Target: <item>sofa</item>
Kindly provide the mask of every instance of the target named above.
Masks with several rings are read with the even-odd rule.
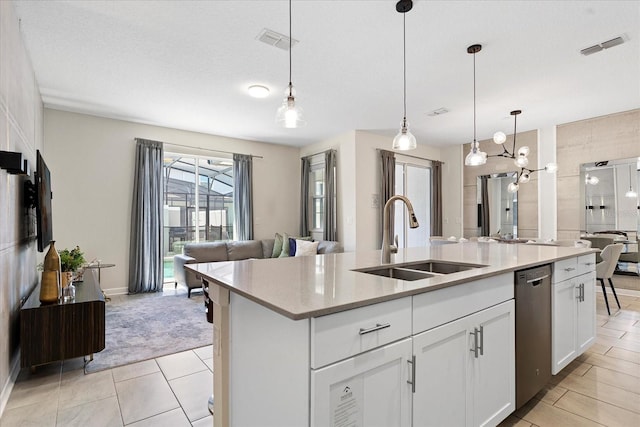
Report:
[[[188,287],[188,298],[192,290],[201,288],[201,282],[192,271],[188,271],[183,267],[187,264],[196,263],[243,260],[252,258],[257,259],[273,258],[276,239],[265,239],[261,240],[227,241],[188,243],[183,246],[182,254],[174,255],[174,272],[175,288],[179,284]],[[319,241],[317,247],[317,254],[338,253],[343,251],[342,245],[335,241]],[[289,250],[286,255],[289,256]]]

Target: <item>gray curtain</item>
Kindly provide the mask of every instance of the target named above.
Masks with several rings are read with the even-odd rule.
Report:
[[[300,236],[310,236],[309,217],[309,186],[310,164],[311,160],[310,157],[303,157],[301,160],[301,179],[300,202]]]
[[[129,274],[129,282],[128,289],[129,293],[154,292],[162,291],[163,283],[163,172],[163,144],[160,142],[136,138],[136,155],[130,237]]]
[[[336,197],[336,150],[328,150],[325,154],[325,171],[326,175],[325,184],[325,214],[324,231],[323,240],[338,241],[337,230],[337,220]]]
[[[490,213],[488,191],[488,178],[490,177],[486,176],[480,176],[481,182],[481,205],[478,213],[479,217],[480,236],[490,236]]]
[[[443,234],[442,197],[442,162],[438,161],[432,161],[432,190],[431,223],[431,235],[436,236],[442,236]]]
[[[233,167],[234,189],[233,195],[234,211],[234,230],[235,240],[249,240],[253,239],[253,225],[252,202],[252,155],[234,154],[233,157],[234,163]]]
[[[392,152],[384,150],[380,150],[381,162],[381,182],[380,205],[380,225],[379,229],[382,230],[382,222],[384,206],[387,201],[395,194],[395,154]],[[394,210],[391,208],[389,218],[391,231],[390,235],[394,236]],[[382,235],[380,235],[380,241],[382,241]]]

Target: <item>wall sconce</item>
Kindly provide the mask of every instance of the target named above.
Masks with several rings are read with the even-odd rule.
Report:
[[[605,209],[605,205],[601,205],[598,207],[602,210]]]
[[[592,205],[587,205],[586,208],[588,210],[593,210],[594,208],[594,206]]]
[[[5,151],[0,151],[0,168],[6,170],[10,174],[19,175],[23,175],[30,176],[30,171],[28,161],[24,159],[22,153]]]

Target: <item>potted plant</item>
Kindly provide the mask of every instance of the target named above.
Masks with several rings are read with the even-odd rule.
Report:
[[[85,263],[85,259],[82,253],[77,245],[76,247],[70,250],[64,249],[59,252],[62,275],[62,288],[66,287],[72,280],[73,273],[74,273]]]

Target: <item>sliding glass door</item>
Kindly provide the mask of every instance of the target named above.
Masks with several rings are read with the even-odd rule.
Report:
[[[233,164],[231,160],[173,153],[165,153],[164,168],[164,282],[173,282],[173,255],[180,253],[185,243],[190,242],[229,240],[233,239]]]

